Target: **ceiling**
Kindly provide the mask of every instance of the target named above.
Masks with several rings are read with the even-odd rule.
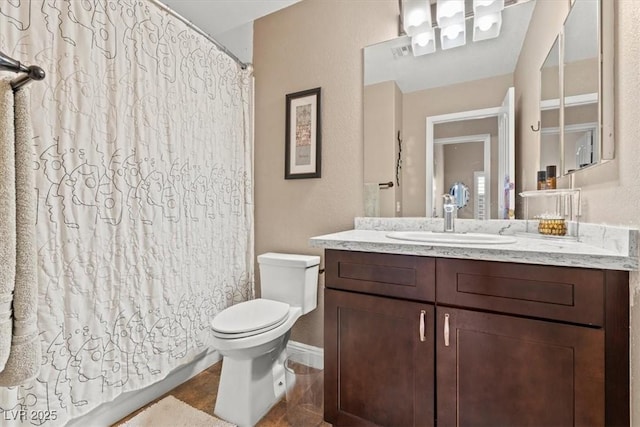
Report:
[[[251,64],[253,55],[253,21],[295,3],[301,0],[158,0],[195,25],[222,45],[243,62]]]

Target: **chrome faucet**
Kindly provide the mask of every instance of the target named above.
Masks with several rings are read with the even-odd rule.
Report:
[[[455,219],[457,215],[457,211],[458,207],[455,200],[454,196],[450,194],[444,194],[443,197],[444,201],[443,206],[444,228],[444,232],[455,232]]]

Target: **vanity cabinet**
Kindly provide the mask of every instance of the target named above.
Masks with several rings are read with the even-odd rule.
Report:
[[[336,363],[325,361],[325,418],[334,425],[430,426],[434,424],[434,337],[433,333],[434,305],[385,298],[327,289],[325,295],[326,329],[336,337],[325,344],[325,354],[332,354]],[[419,332],[421,323],[430,327],[422,339]]]
[[[543,425],[564,426],[581,425],[598,426],[629,425],[629,332],[628,273],[619,271],[357,252],[326,250],[325,331],[325,420],[335,425],[372,425],[395,426],[428,425],[450,426]]]
[[[325,419],[335,425],[431,426],[435,422],[434,399],[434,355],[435,351],[434,330],[435,263],[433,259],[401,256],[327,251],[325,264],[327,275],[335,289],[326,288],[325,296]],[[389,294],[395,298],[373,295]]]
[[[438,307],[437,356],[438,424],[449,426],[520,426],[525,425],[548,426],[604,426],[604,343],[602,330],[574,326],[468,310]]]

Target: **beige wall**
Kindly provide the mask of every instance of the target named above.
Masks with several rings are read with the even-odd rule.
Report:
[[[397,154],[396,133],[401,127],[401,115],[398,110],[401,106],[401,93],[393,80],[364,87],[363,105],[364,111],[364,183],[379,183],[395,181],[395,159]],[[383,189],[379,191],[379,213],[381,217],[390,217],[395,216],[396,193],[397,186],[392,189]]]
[[[599,166],[576,173],[575,180],[576,186],[583,188],[584,220],[590,222],[626,225],[640,227],[640,145],[637,140],[640,133],[640,46],[640,2],[633,0],[620,0],[616,2],[615,57],[615,160]],[[640,424],[640,283],[637,271],[631,274],[631,346],[632,404],[632,425]]]
[[[255,228],[256,254],[268,251],[277,251],[322,255],[322,250],[309,247],[308,239],[313,236],[353,228],[353,218],[363,214],[363,121],[362,117],[363,47],[397,36],[398,3],[394,0],[365,0],[355,1],[333,0],[305,0],[256,21],[254,27],[255,111]],[[322,90],[322,177],[318,179],[284,180],[285,94],[320,86]],[[319,308],[298,321],[292,333],[293,340],[322,347],[322,291]]]
[[[637,141],[640,134],[640,99],[637,95],[640,91],[640,30],[640,2],[635,0],[616,0],[614,17],[615,21],[615,160],[577,172],[573,176],[575,186],[583,189],[582,221],[589,222],[640,227],[640,145]],[[538,163],[538,150],[537,135],[529,130],[529,125],[536,123],[539,117],[535,91],[539,90],[539,77],[537,72],[554,40],[548,33],[548,29],[560,28],[568,7],[568,2],[538,1],[533,18],[535,25],[531,27],[524,47],[528,52],[522,55],[528,61],[519,63],[516,71],[517,139],[517,173],[518,191],[535,189],[535,174]],[[640,281],[637,272],[632,272],[630,281],[631,313],[631,399],[632,425],[640,425],[640,343]],[[569,185],[566,178],[559,181],[559,185]]]
[[[571,96],[597,92],[599,88],[598,58],[588,59],[565,64],[564,67],[563,91],[565,96]]]
[[[293,251],[303,253],[322,253],[307,246],[309,236],[351,228],[353,217],[362,213],[363,154],[362,125],[362,47],[396,35],[397,1],[304,0],[294,6],[257,21],[254,28],[254,62],[256,70],[256,161],[255,176],[256,198],[256,253],[272,250]],[[640,145],[637,141],[640,134],[640,51],[640,0],[616,0],[615,101],[616,160],[574,174],[576,185],[584,189],[583,221],[640,227]],[[537,1],[534,21],[538,23],[530,29],[525,47],[529,54],[523,54],[514,78],[516,89],[517,191],[534,188],[539,161],[538,136],[529,128],[539,120],[538,97],[540,87],[539,70],[554,39],[549,30],[559,29],[568,10],[568,1]],[[288,93],[318,86],[323,87],[323,178],[314,180],[285,181],[283,177],[284,161],[284,95]],[[631,333],[632,425],[640,425],[640,334],[640,281],[637,273],[631,273]],[[322,318],[320,308],[296,326],[293,339],[322,346]],[[450,97],[441,94],[433,99],[445,103]],[[504,92],[488,95],[502,100]],[[413,144],[425,138],[415,133]],[[412,196],[404,193],[405,203]],[[411,110],[405,102],[405,113]],[[410,144],[405,134],[405,147]]]
[[[394,187],[394,191],[396,204],[395,209],[395,216],[402,217],[404,213],[403,210],[404,203],[403,198],[403,189],[404,183],[402,177],[402,162],[404,137],[402,128],[403,122],[403,94],[397,85],[395,85],[395,115],[396,133],[393,140],[394,148],[394,170],[395,174],[393,180],[395,184],[399,184]],[[400,135],[398,137],[398,131],[400,131]],[[366,150],[366,142],[365,144],[365,152]]]

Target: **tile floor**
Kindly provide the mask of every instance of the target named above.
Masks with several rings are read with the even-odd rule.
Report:
[[[112,427],[116,427],[127,421],[154,403],[167,395],[171,395],[176,398],[206,413],[213,415],[222,364],[222,361],[211,367],[152,402],[114,424]],[[287,409],[284,397],[270,411],[267,415],[260,420],[256,427],[288,427],[290,425],[287,419]],[[330,426],[330,424],[322,422],[321,426]],[[315,387],[321,387],[320,383]]]

